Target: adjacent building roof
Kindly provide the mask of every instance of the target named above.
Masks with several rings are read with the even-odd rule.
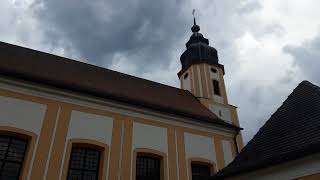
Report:
[[[46,53],[1,42],[0,43],[0,75],[8,76],[17,78],[58,88],[74,91],[124,103],[137,106],[190,118],[195,119],[200,122],[204,122],[239,130],[240,128],[234,125],[227,123],[220,119],[213,113],[201,104],[192,94],[187,91],[139,78],[92,65],[72,60]]]
[[[300,83],[283,103],[281,107],[277,110],[240,153],[229,165],[220,171],[218,173],[213,179],[223,179],[227,177],[232,176],[275,165],[310,155],[314,153],[320,152],[320,88],[307,81],[304,81]]]

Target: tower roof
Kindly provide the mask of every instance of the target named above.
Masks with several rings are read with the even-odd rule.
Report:
[[[209,46],[209,40],[204,37],[200,32],[199,34],[200,28],[200,26],[196,24],[196,21],[194,17],[194,24],[191,29],[193,33],[190,38],[186,44],[186,49],[181,56],[180,59],[182,65],[182,69],[178,74],[179,76],[183,74],[190,66],[196,64],[205,63],[219,66],[223,68],[223,65],[219,64],[218,54],[216,49],[213,47]]]

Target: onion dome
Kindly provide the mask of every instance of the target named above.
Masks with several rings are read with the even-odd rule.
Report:
[[[193,33],[191,36],[189,40],[186,44],[186,48],[187,48],[181,56],[180,59],[182,66],[182,70],[177,74],[179,75],[183,74],[191,65],[197,64],[204,63],[212,65],[218,65],[218,66],[223,68],[223,66],[219,64],[218,54],[216,49],[210,46],[209,45],[209,40],[203,37],[203,36],[200,32],[199,34],[200,28],[196,23],[195,18],[194,19],[194,24],[191,29]]]

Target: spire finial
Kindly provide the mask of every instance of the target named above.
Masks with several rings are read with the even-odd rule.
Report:
[[[191,29],[193,33],[196,33],[200,31],[200,27],[196,24],[195,11],[195,9],[193,9],[192,14],[194,18],[194,24]]]
[[[195,9],[193,9],[192,14],[194,18],[194,25],[196,25],[195,13]]]

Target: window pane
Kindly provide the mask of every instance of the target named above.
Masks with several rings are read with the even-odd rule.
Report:
[[[17,178],[19,177],[20,169],[20,164],[16,163],[8,162],[6,162],[3,167],[2,174],[3,179],[5,176],[6,178],[13,177]]]
[[[99,179],[97,177],[99,176],[95,173],[97,172],[85,171],[87,172],[84,172],[83,176],[83,180],[94,180]]]
[[[139,156],[137,157],[136,166],[136,179],[139,180],[160,180],[160,159],[146,156]]]
[[[68,180],[81,180],[81,176],[82,172],[79,170],[70,170],[69,168]]]
[[[6,153],[9,146],[9,138],[7,137],[0,137],[0,160],[4,160],[5,158]]]
[[[7,160],[11,161],[22,162],[24,157],[24,152],[26,148],[26,142],[18,140],[12,140],[9,148],[7,156]]]
[[[97,170],[99,167],[99,152],[90,150],[87,150],[86,159],[85,163],[84,168],[88,170]]]
[[[100,156],[101,152],[93,149],[81,147],[73,147],[72,150],[69,164],[68,175],[68,180],[97,180],[98,178],[99,172]]]
[[[81,169],[83,166],[85,158],[85,149],[73,149],[71,155],[70,164],[70,168],[77,169]]]
[[[27,147],[27,141],[11,136],[0,136],[0,179],[4,179],[8,180],[13,179],[19,179]]]

